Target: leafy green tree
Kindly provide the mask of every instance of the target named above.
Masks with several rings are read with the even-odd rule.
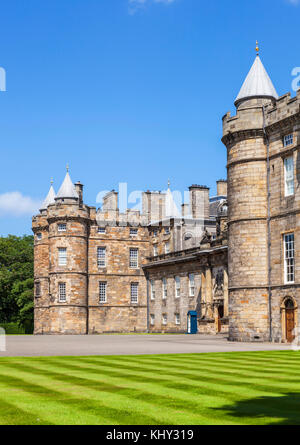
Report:
[[[33,324],[33,300],[34,296],[33,265],[33,236],[28,236],[18,237],[10,235],[7,237],[0,237],[0,322],[4,323],[11,322],[17,322],[21,326],[27,328]]]

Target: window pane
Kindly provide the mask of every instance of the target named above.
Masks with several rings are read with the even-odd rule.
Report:
[[[58,262],[59,266],[65,266],[67,263],[67,249],[65,248],[59,248],[59,260]]]
[[[100,303],[106,303],[106,291],[107,283],[105,282],[99,282],[99,299]]]
[[[66,300],[66,283],[59,283],[59,301],[61,302],[65,302]]]
[[[131,283],[131,303],[138,303],[138,283]]]
[[[285,196],[289,196],[294,194],[294,165],[293,158],[291,155],[290,157],[284,159],[285,182]]]
[[[137,268],[138,266],[138,249],[134,248],[131,248],[130,251],[130,268]]]
[[[97,252],[97,261],[98,267],[105,267],[106,265],[106,248],[104,247],[98,247]]]
[[[286,283],[290,283],[295,281],[295,271],[294,250],[294,234],[286,234],[288,235],[284,235],[284,246],[285,268],[285,281]]]

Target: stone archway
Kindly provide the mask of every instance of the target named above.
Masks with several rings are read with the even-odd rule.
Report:
[[[298,324],[298,308],[296,300],[292,297],[288,296],[283,299],[281,306],[281,316],[282,338],[282,342],[290,343],[294,340],[295,336],[295,329]]]

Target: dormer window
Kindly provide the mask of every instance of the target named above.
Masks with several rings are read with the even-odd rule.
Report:
[[[284,147],[286,147],[292,145],[293,145],[293,134],[289,134],[289,135],[284,136]]]
[[[65,232],[67,227],[66,228],[66,223],[60,223],[62,224],[58,224],[58,231],[61,232]]]

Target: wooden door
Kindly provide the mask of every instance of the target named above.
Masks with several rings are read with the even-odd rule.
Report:
[[[294,330],[295,317],[294,316],[294,309],[286,309],[286,338],[287,342],[291,343],[294,339],[295,337],[293,332]]]
[[[224,308],[221,304],[218,308],[218,318],[217,322],[218,320],[217,327],[217,332],[220,333],[222,329],[222,323],[221,321],[224,315]]]

